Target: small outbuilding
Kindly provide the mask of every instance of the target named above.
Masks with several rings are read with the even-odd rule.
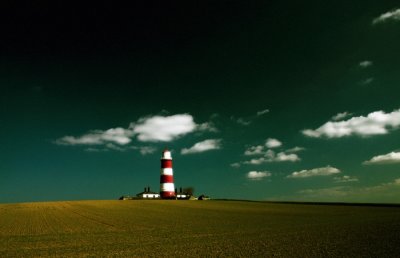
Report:
[[[198,198],[198,200],[210,200],[210,197],[203,194],[204,195],[200,195]]]
[[[124,195],[126,196],[122,196],[118,199],[121,200],[132,200],[136,198],[128,195]]]

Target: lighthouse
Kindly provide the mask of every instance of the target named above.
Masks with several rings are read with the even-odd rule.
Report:
[[[173,175],[172,161],[171,152],[167,149],[165,149],[162,153],[161,161],[161,165],[160,186],[160,197],[163,199],[174,199],[175,197],[175,191]]]

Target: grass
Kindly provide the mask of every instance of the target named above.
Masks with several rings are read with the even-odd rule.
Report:
[[[298,257],[400,257],[400,207],[386,207],[323,205],[287,204],[233,201],[138,201],[88,201],[4,204],[0,204],[0,257],[168,257]]]

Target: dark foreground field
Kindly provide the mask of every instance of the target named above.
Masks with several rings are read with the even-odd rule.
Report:
[[[34,256],[47,257],[168,257],[239,257],[400,257],[400,207],[337,206],[288,204],[276,204],[256,202],[222,201],[76,201],[72,202],[5,204],[0,205],[0,257],[29,257]]]

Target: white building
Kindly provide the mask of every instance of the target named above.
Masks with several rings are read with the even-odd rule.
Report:
[[[188,199],[190,196],[186,194],[182,193],[179,193],[176,195],[177,199]]]
[[[145,199],[155,199],[160,198],[160,194],[155,192],[151,192],[150,189],[150,187],[145,187],[143,192],[139,193],[136,195],[138,198]]]

